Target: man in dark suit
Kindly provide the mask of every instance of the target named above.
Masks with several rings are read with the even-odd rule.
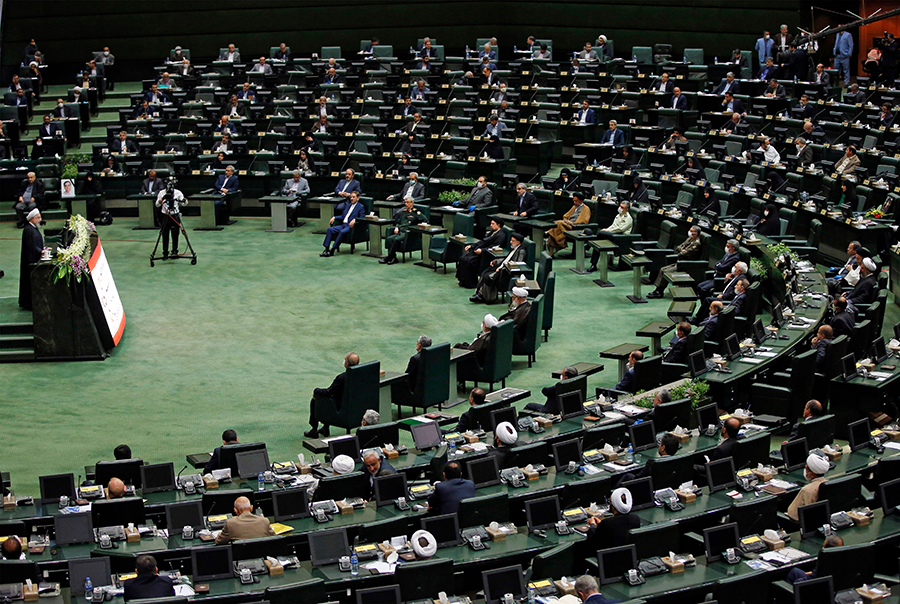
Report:
[[[841,335],[851,336],[854,328],[855,322],[854,316],[847,310],[847,301],[844,297],[839,297],[834,300],[833,305],[834,315],[830,322],[830,327],[833,333],[833,337],[837,337]]]
[[[477,495],[473,481],[463,479],[460,464],[455,461],[450,461],[444,466],[443,473],[444,480],[435,484],[435,490],[428,500],[429,513],[438,515],[456,513],[462,500]]]
[[[338,84],[342,81],[340,74],[337,74],[335,68],[329,68],[324,79],[323,84]]]
[[[813,163],[814,157],[813,150],[804,138],[798,137],[795,141],[797,152],[797,162],[799,166],[805,166]]]
[[[404,99],[404,105],[402,106],[399,114],[404,117],[408,117],[418,113],[419,110],[412,103],[411,96],[406,96]]]
[[[611,144],[616,147],[625,146],[625,137],[623,132],[617,128],[617,124],[616,120],[609,120],[609,129],[604,134],[601,140],[601,144]]]
[[[748,123],[744,121],[741,114],[737,112],[731,114],[730,119],[722,126],[722,130],[738,133],[748,127]]]
[[[219,469],[221,447],[216,447],[210,459],[204,467],[203,472],[205,474],[210,473],[214,470]],[[239,443],[238,437],[235,430],[231,429],[226,429],[222,434],[223,445],[235,444]]]
[[[453,203],[454,206],[460,206],[467,207],[471,209],[491,206],[493,199],[493,194],[491,190],[487,185],[486,176],[479,176],[475,187],[473,187],[468,198],[463,202],[458,201]]]
[[[673,95],[670,101],[669,108],[680,110],[688,110],[688,104],[687,99],[682,93],[681,88],[677,86],[673,88]]]
[[[769,85],[764,92],[764,96],[771,98],[775,98],[784,99],[786,95],[784,86],[779,83],[775,78],[772,78],[769,83]]]
[[[406,123],[401,130],[402,133],[409,134],[421,134],[422,130],[425,125],[420,114],[417,111],[413,116],[413,120]]]
[[[18,228],[25,227],[27,220],[27,215],[36,208],[40,210],[46,209],[45,198],[45,187],[44,183],[36,178],[36,173],[29,172],[26,178],[21,181],[19,189],[16,196],[16,201],[13,206],[17,214],[18,219],[17,224]]]
[[[234,169],[232,165],[228,165],[225,169],[225,174],[218,176],[214,188],[215,192],[221,194],[221,197],[215,201],[216,221],[217,225],[228,224],[230,217],[230,212],[229,205],[226,199],[228,193],[240,190],[239,178],[234,174]]]
[[[816,107],[810,103],[807,94],[802,94],[799,102],[794,108],[800,112],[794,111],[795,115],[798,114],[797,119],[805,120],[806,119],[814,119],[816,112]]]
[[[227,104],[223,108],[220,115],[225,117],[236,118],[248,117],[248,111],[246,106],[240,102],[236,94],[232,94]]]
[[[483,365],[490,340],[490,334],[491,328],[498,324],[498,319],[491,314],[487,314],[483,319],[480,331],[472,343],[456,343],[453,348],[468,350],[472,350],[478,363]]]
[[[50,139],[54,138],[58,130],[56,124],[52,124],[50,115],[44,115],[43,122],[39,128],[38,132],[38,136],[42,138],[46,138]]]
[[[454,432],[461,433],[471,430],[477,430],[482,428],[476,423],[471,414],[471,408],[484,403],[486,395],[485,391],[481,388],[476,387],[471,390],[468,400],[470,407],[460,415],[457,426],[455,427]]]
[[[654,82],[650,87],[650,90],[660,93],[672,93],[674,88],[674,84],[669,78],[669,74],[665,71],[660,77],[658,81]]]
[[[804,405],[803,418],[804,420],[821,417],[824,413],[822,405],[818,400],[812,399]],[[789,438],[785,442],[793,440],[798,437],[800,421],[793,423]]]
[[[510,278],[510,263],[524,263],[526,259],[526,249],[522,244],[525,238],[521,233],[513,233],[510,237],[510,253],[502,260],[498,258],[491,261],[489,267],[482,273],[474,295],[469,298],[470,302],[491,304],[497,301],[500,286],[505,287]]]
[[[797,48],[795,44],[791,44],[790,48],[790,52],[787,58],[786,64],[782,64],[782,70],[786,67],[790,78],[802,81],[806,79],[808,72],[808,56],[805,50]]]
[[[148,171],[148,177],[143,181],[140,194],[147,195],[157,196],[159,192],[165,188],[164,183],[158,178],[155,168]]]
[[[726,92],[730,92],[733,94],[740,94],[740,84],[735,78],[735,74],[732,72],[728,72],[726,76],[714,90],[712,94],[721,95]]]
[[[400,192],[394,195],[388,196],[388,201],[400,201],[406,199],[407,197],[411,197],[415,200],[422,200],[425,196],[425,186],[418,179],[418,174],[415,172],[411,172],[409,176],[409,181],[403,185]]]
[[[705,456],[707,463],[733,456],[735,447],[738,439],[738,435],[741,425],[738,419],[732,417],[724,421],[721,434],[724,439],[712,452],[709,456]],[[699,483],[705,483],[705,479],[706,469],[705,464],[695,464],[695,484]]]
[[[149,91],[144,94],[143,100],[147,101],[151,104],[161,104],[167,102],[168,100],[167,96],[161,91],[159,89],[157,83],[152,83]]]
[[[721,104],[723,112],[730,111],[739,114],[744,114],[745,110],[742,101],[734,98],[733,93],[729,92],[724,93],[724,98]]]
[[[643,353],[639,350],[634,350],[629,355],[627,368],[621,379],[616,385],[614,389],[620,391],[634,393],[636,389],[634,383],[634,366],[636,362],[643,360]]]
[[[528,290],[521,287],[513,287],[511,291],[511,298],[512,302],[509,310],[499,317],[499,321],[509,320],[513,320],[514,325],[513,338],[513,346],[521,345],[524,340],[528,321],[531,310],[531,303],[527,300]]]
[[[515,209],[512,213],[513,216],[529,217],[539,210],[539,202],[533,193],[527,191],[525,183],[518,183],[516,186],[516,205]]]
[[[777,69],[772,58],[768,57],[764,66],[760,70],[758,75],[758,79],[761,80],[768,81],[775,77],[777,73]]]
[[[63,99],[59,98],[61,99],[57,99],[57,103],[53,110],[51,110],[51,116],[58,118],[71,118],[75,117],[74,113],[74,109],[66,105]]]
[[[320,253],[320,257],[330,257],[336,253],[342,240],[356,225],[357,220],[362,220],[365,215],[365,206],[359,202],[359,191],[354,190],[346,201],[335,208],[339,215],[331,217],[323,243],[324,251]]]
[[[861,104],[866,102],[866,95],[865,91],[859,90],[857,82],[850,85],[849,91],[844,93],[843,99],[845,103],[852,104]]]
[[[33,269],[31,265],[40,261],[44,248],[42,235],[39,230],[39,225],[41,221],[41,213],[35,208],[26,215],[27,223],[23,229],[22,243],[20,263],[20,281],[18,302],[20,307],[25,310],[32,310],[32,300],[31,273]]]
[[[496,217],[491,220],[489,230],[486,236],[476,243],[465,246],[463,254],[457,264],[456,277],[461,287],[473,289],[477,286],[480,270],[482,255],[484,251],[494,247],[505,247],[507,235],[502,228],[504,224],[502,218]]]
[[[686,364],[688,360],[687,349],[687,338],[691,331],[691,325],[687,322],[680,322],[676,329],[676,334],[670,343],[670,346],[663,351],[663,362],[678,363]]]
[[[703,335],[705,341],[718,341],[718,314],[724,306],[722,302],[718,300],[713,300],[708,306],[708,316],[700,321],[699,321],[698,325],[704,327]]]
[[[346,374],[346,370],[359,364],[359,357],[355,352],[350,352],[345,356],[343,364],[345,368],[345,371],[337,375],[334,379],[331,385],[327,388],[315,388],[310,404],[310,410],[309,421],[311,428],[303,434],[308,438],[315,438],[320,434],[324,436],[330,436],[329,426],[324,425],[320,431],[318,428],[319,423],[316,415],[316,396],[326,397],[332,400],[339,411],[341,405],[344,383]]]
[[[175,591],[172,579],[168,577],[162,577],[158,575],[157,563],[154,557],[150,555],[140,555],[136,561],[136,569],[137,577],[124,582],[124,600],[152,598],[175,597]]]
[[[590,124],[592,125],[596,123],[596,118],[595,111],[590,108],[590,104],[588,100],[583,100],[582,107],[577,113],[576,118],[577,124]]]
[[[731,273],[731,270],[740,259],[737,249],[739,242],[734,239],[729,239],[726,243],[724,256],[715,264],[713,278],[703,281],[697,285],[697,289],[698,295],[702,298],[706,297],[714,290],[714,278],[724,278]]]
[[[817,84],[821,84],[825,88],[826,94],[830,87],[830,74],[826,72],[823,64],[819,63],[816,67],[816,69],[811,79],[811,81]]]
[[[117,152],[123,154],[138,154],[138,149],[135,143],[127,138],[127,132],[123,130],[119,132],[118,139],[111,145],[110,150],[112,152]]]
[[[528,403],[524,409],[535,411],[542,413],[559,414],[560,412],[557,395],[557,387],[564,381],[577,377],[578,373],[576,367],[568,366],[561,371],[561,380],[555,384],[542,388],[542,394],[546,399],[546,403],[542,404],[535,402]]]
[[[743,305],[746,300],[746,291],[749,287],[749,282],[746,278],[742,277],[734,284],[735,296],[724,306],[735,308],[735,316],[740,316]]]
[[[133,119],[152,119],[154,110],[154,108],[150,106],[149,101],[143,100],[140,105],[137,106],[133,114]]]
[[[408,385],[410,390],[414,390],[416,386],[419,362],[421,357],[421,349],[432,346],[432,339],[425,335],[420,335],[416,344],[416,353],[409,359],[407,367],[405,371],[407,378]]]
[[[274,55],[274,59],[281,61],[287,61],[290,57],[290,50],[283,41],[279,46]]]
[[[745,68],[749,69],[749,62],[747,57],[743,56],[741,49],[734,49],[732,58],[730,62],[735,68],[738,74],[741,74],[743,69]]]
[[[361,187],[359,181],[354,178],[355,173],[352,169],[348,168],[345,171],[345,178],[337,183],[334,192],[337,196],[347,199],[351,194],[355,192],[360,195],[361,191]]]
[[[575,580],[575,592],[578,598],[585,604],[611,604],[618,601],[605,598],[599,591],[599,587],[595,578],[589,575],[582,575]]]
[[[369,500],[374,496],[374,478],[382,476],[394,475],[398,473],[390,464],[386,458],[383,460],[380,454],[380,450],[374,449],[367,449],[362,453],[363,464],[368,475],[369,493]]]

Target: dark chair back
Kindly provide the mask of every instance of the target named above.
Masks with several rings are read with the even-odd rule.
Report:
[[[656,355],[637,361],[634,365],[634,382],[636,390],[651,390],[662,384],[662,355]]]
[[[202,495],[202,510],[204,515],[209,515],[212,509],[218,514],[232,513],[235,500],[240,497],[247,497],[250,501],[251,505],[255,505],[255,499],[252,489],[238,489],[238,490],[206,492]]]
[[[358,539],[358,543],[362,544],[379,543],[396,536],[409,534],[409,519],[405,516],[400,516],[392,519],[379,522],[367,524],[361,524],[359,528]]]
[[[797,438],[806,438],[809,449],[820,448],[827,444],[832,444],[834,440],[835,416],[828,414],[821,417],[815,418],[810,418],[798,425],[798,433]]]
[[[637,556],[639,560],[651,557],[658,557],[668,556],[669,551],[678,551],[680,535],[679,524],[673,521],[667,521],[629,530],[630,542],[635,545]]]
[[[764,463],[768,460],[771,447],[771,437],[766,433],[757,436],[738,440],[735,444],[735,448],[733,454],[735,469],[747,467],[756,467],[758,463]]]
[[[865,357],[872,340],[872,334],[873,322],[868,319],[859,322],[854,325],[852,335],[850,341],[850,352],[854,353],[857,359],[861,359]]]
[[[532,581],[565,576],[572,574],[575,568],[575,542],[569,542],[555,547],[537,555],[532,559],[530,576]]]
[[[12,520],[0,522],[0,537],[7,536],[16,536],[27,537],[26,526],[23,521]]]
[[[546,280],[549,274],[553,269],[553,259],[546,251],[542,251],[538,260],[538,266],[536,279],[542,290],[545,288]]]
[[[862,475],[858,473],[854,473],[827,480],[820,484],[818,495],[818,501],[828,500],[830,509],[832,513],[843,511],[848,511],[860,503],[862,498]]]
[[[860,586],[873,580],[875,563],[875,545],[870,543],[834,547],[821,550],[818,555],[816,568],[818,577],[832,576],[834,580],[834,586],[835,592]]]
[[[421,403],[421,407],[425,408],[435,405],[441,406],[448,399],[450,374],[450,343],[443,343],[421,349],[421,359],[417,379],[416,394]]]
[[[468,498],[461,501],[457,513],[460,528],[466,528],[476,526],[486,526],[492,522],[503,523],[509,521],[509,497],[507,492]]]
[[[540,346],[541,342],[541,333],[543,318],[544,294],[538,294],[531,302],[531,306],[527,320],[526,330],[521,342],[514,338],[512,353],[516,355],[523,355],[528,357],[530,367]]]
[[[400,588],[402,602],[417,600],[436,600],[439,592],[453,593],[455,589],[453,567],[453,561],[449,559],[436,558],[431,560],[417,561],[397,565],[393,580]]]
[[[339,426],[349,430],[360,425],[364,412],[368,409],[379,409],[380,362],[372,361],[347,368],[348,374],[345,381],[341,411],[346,410],[344,418],[346,425]]]
[[[544,296],[543,317],[541,326],[544,333],[544,341],[547,341],[549,332],[553,325],[553,313],[555,297],[555,287],[556,275],[555,271],[551,271],[546,279],[544,287],[542,291]]]
[[[266,587],[264,599],[272,604],[294,604],[298,602],[323,602],[327,600],[324,579],[318,578],[312,578],[301,582]]]
[[[850,341],[848,335],[840,335],[832,340],[828,348],[827,353],[828,357],[827,362],[828,371],[825,377],[829,379],[843,374],[843,369],[841,361],[843,357],[847,355]]]
[[[769,601],[768,595],[770,589],[771,579],[765,571],[756,571],[740,576],[722,578],[713,585],[713,599],[719,604],[752,604]]]
[[[813,398],[815,368],[817,351],[812,349],[793,356],[791,363],[791,403],[790,408],[786,410],[788,414],[788,419],[792,422],[802,415],[806,402]]]

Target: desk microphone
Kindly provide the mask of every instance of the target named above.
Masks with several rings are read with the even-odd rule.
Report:
[[[188,467],[187,463],[179,472],[177,476],[176,477],[176,485],[183,488],[183,487],[180,482],[180,476]]]

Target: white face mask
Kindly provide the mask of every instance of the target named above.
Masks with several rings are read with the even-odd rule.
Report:
[[[478,182],[476,187],[480,189],[484,187],[484,183],[482,182]]]
[[[764,216],[768,217],[769,213],[769,211],[767,210],[765,211],[764,212]]]
[[[42,146],[42,141],[38,140],[40,141],[36,141],[36,146]]]
[[[63,108],[64,104],[62,103],[58,103],[58,105],[57,105],[59,108]]]
[[[768,34],[764,36],[764,39],[767,40],[771,37]]]
[[[104,51],[104,56],[109,56],[110,52],[108,51]]]

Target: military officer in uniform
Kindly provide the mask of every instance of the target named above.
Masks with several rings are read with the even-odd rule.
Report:
[[[404,200],[405,206],[395,215],[394,219],[396,224],[392,233],[386,237],[386,244],[388,251],[388,256],[378,261],[382,264],[395,264],[398,262],[397,255],[411,228],[419,223],[426,222],[426,218],[419,210],[414,207],[414,198],[408,195]]]

